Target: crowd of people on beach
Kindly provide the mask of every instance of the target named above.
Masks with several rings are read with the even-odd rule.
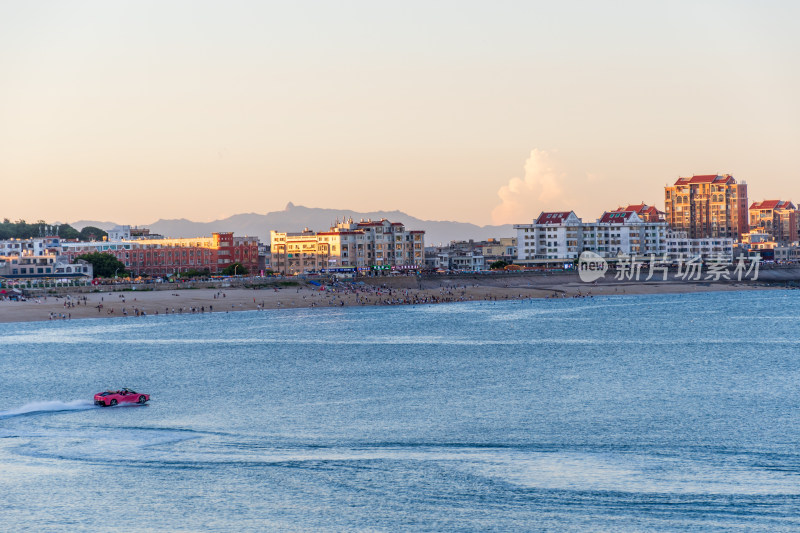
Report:
[[[369,306],[423,305],[468,302],[496,302],[514,300],[524,301],[536,298],[594,298],[593,293],[557,288],[546,289],[529,285],[509,284],[487,286],[483,284],[454,284],[442,283],[437,286],[399,287],[395,285],[330,280],[324,284],[304,284],[291,287],[276,286],[247,289],[233,289],[233,295],[221,290],[186,293],[159,291],[144,294],[112,292],[51,296],[63,308],[63,312],[53,310],[52,302],[49,306],[49,320],[70,320],[76,308],[95,307],[98,315],[113,317],[144,317],[150,315],[203,314],[249,310],[262,311],[269,309]],[[178,305],[165,305],[165,300],[174,296]],[[36,297],[36,303],[48,303],[48,296]],[[88,316],[85,311],[76,315],[82,318]],[[624,294],[624,289],[616,289],[616,294]]]
[[[524,300],[531,297],[522,293],[511,294],[507,291],[503,294],[497,294],[490,291],[477,297],[471,289],[478,289],[479,285],[462,285],[441,287],[432,289],[416,288],[393,288],[386,285],[371,285],[351,283],[333,282],[322,286],[296,287],[296,296],[272,301],[272,307],[280,309],[304,307],[308,308],[381,305],[418,305],[480,301]],[[100,315],[142,317],[150,315],[199,314],[214,313],[215,307],[210,301],[208,304],[155,307],[146,311],[134,296],[132,306],[127,303],[126,295],[109,293],[100,296],[98,304],[94,305]],[[252,297],[252,306],[241,303],[231,303],[229,308],[218,304],[217,311],[255,310],[262,311],[269,307],[266,300]],[[77,297],[65,296],[63,304],[66,310],[79,305],[86,306],[88,301],[86,296]],[[227,293],[218,290],[211,295],[212,302],[227,298]],[[50,313],[50,319],[71,318],[71,314],[67,312],[62,316],[58,313]],[[116,306],[106,303],[105,297],[110,297],[117,302]],[[172,296],[181,297],[181,293],[171,293]],[[274,288],[275,292],[283,293],[282,289]]]
[[[471,293],[468,289],[481,287],[476,284],[471,286],[463,285],[443,287],[436,289],[430,289],[392,288],[385,285],[364,285],[336,283],[329,287],[321,288],[318,292],[322,294],[328,306],[363,305],[415,305],[483,301],[523,300],[532,297],[523,293],[511,294],[493,294],[487,293],[479,297]],[[318,305],[316,299],[312,299],[308,307],[314,307]]]

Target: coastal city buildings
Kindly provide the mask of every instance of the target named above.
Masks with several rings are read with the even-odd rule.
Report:
[[[673,262],[698,258],[704,261],[714,260],[729,263],[733,262],[734,256],[734,239],[726,237],[702,238],[690,238],[685,231],[668,230],[666,236],[666,257]]]
[[[794,203],[784,200],[766,200],[748,205],[746,184],[737,182],[731,175],[713,174],[679,178],[674,185],[665,187],[665,212],[644,203],[627,205],[604,213],[595,223],[585,223],[573,212],[542,212],[532,224],[516,224],[518,246],[515,264],[532,266],[573,262],[584,251],[591,251],[607,259],[619,257],[656,255],[675,261],[692,258],[732,261],[737,254],[757,255],[768,261],[791,261],[799,257],[800,215]]]
[[[0,256],[0,278],[29,279],[60,278],[58,279],[80,278],[91,279],[93,275],[92,265],[85,261],[66,262],[60,259],[57,255],[50,253],[46,253],[39,255],[22,255]]]
[[[671,229],[684,232],[691,238],[720,237],[738,239],[749,230],[747,191],[746,183],[739,183],[730,175],[697,175],[690,177],[680,177],[674,185],[665,187],[665,219]]]
[[[542,212],[533,224],[516,224],[518,243],[515,264],[532,266],[573,262],[584,251],[591,251],[611,261],[616,257],[658,255],[673,261],[692,258],[732,261],[737,253],[748,255],[758,254],[766,260],[789,261],[800,256],[797,251],[800,232],[800,217],[797,207],[789,200],[769,200],[753,203],[749,208],[747,183],[740,183],[730,175],[711,174],[679,178],[673,185],[665,187],[665,212],[644,203],[627,205],[604,213],[595,223],[585,223],[573,212]]]
[[[352,218],[338,220],[326,231],[270,232],[270,244],[260,243],[256,237],[237,236],[230,232],[213,233],[210,237],[166,238],[147,229],[126,225],[112,228],[105,239],[81,242],[49,237],[0,241],[0,276],[25,276],[86,275],[92,273],[76,257],[96,252],[112,254],[135,276],[167,277],[192,270],[217,274],[228,266],[239,262],[248,273],[275,272],[280,274],[384,272],[410,270],[484,270],[497,261],[530,267],[571,265],[586,250],[612,261],[629,257],[646,258],[654,255],[673,261],[694,257],[732,260],[740,254],[758,256],[767,261],[796,261],[800,256],[800,216],[796,205],[788,200],[764,200],[747,205],[748,186],[729,175],[710,174],[679,178],[672,186],[665,187],[665,212],[643,202],[617,207],[591,222],[585,222],[572,211],[542,212],[529,224],[514,224],[516,236],[476,241],[453,241],[444,246],[425,248],[424,231],[406,229],[404,224],[383,219],[354,222]]]
[[[71,260],[81,255],[98,252],[111,254],[124,264],[127,270],[133,274],[160,277],[168,276],[191,270],[203,271],[207,270],[212,274],[217,274],[229,265],[239,262],[248,272],[257,273],[259,264],[258,255],[258,237],[236,236],[230,232],[219,232],[207,237],[181,238],[174,239],[160,238],[135,238],[116,240],[81,242],[61,242],[62,254]]]
[[[472,271],[485,270],[488,266],[486,259],[479,251],[466,250],[460,249],[449,249],[443,246],[426,252],[425,263],[425,267],[430,270],[443,271]]]
[[[30,280],[52,278],[64,279],[79,278],[91,279],[93,272],[92,265],[84,261],[72,260],[61,253],[61,241],[58,237],[51,236],[43,238],[23,239],[13,239],[0,241],[0,278],[28,279]]]
[[[606,212],[595,222],[584,223],[573,211],[565,212],[542,212],[532,224],[518,224],[514,226],[517,231],[518,252],[515,264],[534,266],[554,263],[575,261],[583,251],[591,251],[605,258],[612,259],[621,256],[648,256],[652,254],[663,255],[666,250],[665,236],[667,227],[664,222],[642,220],[635,210]]]
[[[297,233],[270,231],[271,267],[278,273],[293,274],[334,270],[343,271],[373,270],[378,271],[420,269],[424,264],[424,230],[406,230],[404,224],[383,219],[379,221],[365,220],[356,223],[351,219],[335,223],[328,231],[322,232],[305,231]]]
[[[794,242],[798,240],[798,224],[800,220],[796,206],[791,201],[773,200],[766,200],[759,202],[754,202],[749,209],[749,225],[751,229],[772,235],[777,242],[783,244]]]
[[[41,255],[48,251],[55,252],[60,249],[61,238],[54,236],[42,238],[18,239],[0,240],[0,256],[25,255]]]
[[[425,248],[425,267],[430,270],[450,270],[467,271],[484,270],[489,268],[495,261],[502,261],[509,264],[513,263],[516,257],[517,249],[517,238],[490,238],[484,241],[465,240],[461,241],[452,241],[447,245],[431,246]]]

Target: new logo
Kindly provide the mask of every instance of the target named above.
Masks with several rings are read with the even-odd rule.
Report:
[[[596,253],[589,251],[585,251],[581,253],[578,262],[578,273],[581,281],[588,283],[592,282],[603,277],[608,269],[608,264],[605,259]]]

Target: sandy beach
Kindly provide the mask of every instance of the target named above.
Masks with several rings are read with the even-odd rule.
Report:
[[[589,298],[610,295],[677,293],[741,290],[760,290],[771,288],[763,284],[749,282],[729,283],[647,282],[604,280],[596,284],[584,284],[573,274],[521,276],[456,276],[419,279],[415,277],[370,278],[361,283],[347,283],[317,286],[303,280],[286,282],[262,283],[254,287],[209,287],[207,283],[195,283],[180,287],[149,285],[121,285],[99,289],[88,287],[82,292],[75,290],[56,295],[52,294],[30,297],[25,301],[0,300],[0,322],[12,322],[93,318],[124,318],[173,314],[193,314],[246,311],[267,311],[272,309],[386,305],[419,305],[481,301],[521,300],[532,298]]]

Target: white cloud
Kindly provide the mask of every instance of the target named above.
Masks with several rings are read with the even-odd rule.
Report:
[[[524,222],[533,217],[535,210],[541,209],[546,205],[555,205],[564,194],[563,185],[565,174],[558,169],[553,157],[547,151],[533,149],[525,163],[523,178],[514,177],[505,185],[500,188],[498,192],[501,202],[492,212],[493,222],[497,224],[518,223]]]
[[[528,223],[542,211],[575,210],[579,217],[590,213],[582,213],[586,208],[599,201],[608,193],[603,190],[603,180],[602,175],[585,172],[581,172],[579,177],[573,177],[573,173],[567,173],[552,152],[537,149],[533,149],[524,164],[524,178],[514,177],[497,191],[501,202],[492,212],[492,219],[494,224]]]

